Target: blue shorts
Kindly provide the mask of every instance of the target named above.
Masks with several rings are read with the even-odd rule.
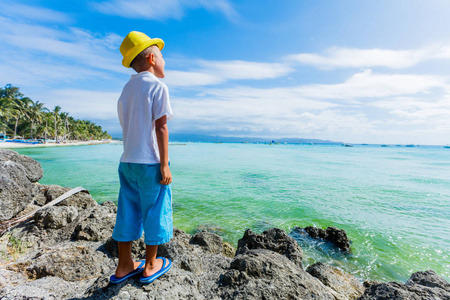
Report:
[[[171,185],[163,185],[158,182],[161,180],[160,164],[152,164],[154,165],[121,162],[119,166],[120,192],[119,190],[118,207],[116,221],[113,233],[113,239],[120,242],[127,242],[139,239],[142,235],[143,231],[145,232],[145,244],[150,245],[159,245],[167,242],[173,237],[172,200]]]

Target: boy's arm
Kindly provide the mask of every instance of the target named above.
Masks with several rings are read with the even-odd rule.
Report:
[[[155,121],[155,128],[160,157],[160,161],[161,165],[160,169],[161,171],[162,179],[159,183],[166,185],[170,184],[172,180],[171,172],[169,166],[168,148],[169,134],[167,124],[167,120],[166,116],[164,116]]]

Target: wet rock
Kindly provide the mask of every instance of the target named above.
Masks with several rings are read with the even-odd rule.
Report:
[[[60,207],[52,206],[38,211],[35,213],[34,218],[35,225],[40,229],[58,229],[65,228],[68,224],[73,222],[78,216],[78,212],[76,208],[71,206]]]
[[[217,234],[223,234],[225,231],[219,225],[212,223],[205,223],[207,224],[202,224],[197,226],[195,230],[196,234],[197,233],[204,231],[205,231]]]
[[[83,191],[75,194],[69,197],[56,205],[59,206],[73,206],[80,210],[84,210],[93,207],[97,205],[96,201],[92,198],[89,192]],[[59,185],[48,185],[44,186],[45,190],[45,194],[47,198],[47,202],[53,201],[63,194],[71,190],[71,188],[58,186]]]
[[[245,232],[243,238],[238,241],[238,245],[237,249],[236,254],[242,254],[250,250],[255,249],[265,249],[270,250],[283,255],[295,263],[302,269],[302,260],[303,254],[302,250],[297,243],[292,237],[288,236],[285,231],[277,228],[273,228],[265,231],[261,234],[257,234],[248,229]]]
[[[111,268],[114,264],[104,253],[97,251],[92,247],[83,245],[73,245],[73,243],[68,243],[61,246],[57,246],[47,249],[43,249],[36,254],[31,260],[26,263],[19,263],[17,266],[18,270],[22,268],[30,279],[37,279],[49,276],[55,276],[63,279],[67,281],[76,281],[88,279],[100,276],[105,273],[111,271]]]
[[[0,222],[8,220],[14,217],[33,201],[33,197],[37,192],[36,186],[29,181],[25,167],[20,164],[10,160],[0,161]]]
[[[321,281],[325,285],[329,287],[338,293],[344,296],[348,299],[356,299],[361,296],[364,292],[364,287],[356,277],[341,270],[332,266],[319,262],[308,267],[306,271],[313,276]]]
[[[74,232],[74,238],[78,240],[97,241],[101,241],[106,240],[111,237],[114,228],[117,209],[114,203],[108,201],[87,210],[84,217],[80,218]]]
[[[219,235],[212,233],[204,231],[196,234],[190,239],[190,244],[195,244],[200,246],[206,251],[211,253],[216,254],[222,253],[223,245],[223,240]]]
[[[450,294],[449,283],[439,276],[433,271],[431,270],[423,272],[415,272],[405,284],[394,282],[383,283],[381,282],[364,282],[365,292],[359,299],[362,300],[390,299],[407,300],[432,299],[450,299]]]
[[[350,240],[349,240],[345,231],[334,227],[329,227],[325,230],[317,227],[308,226],[304,228],[299,227],[295,227],[292,231],[299,234],[304,234],[304,233],[308,234],[311,238],[318,239],[322,239],[332,243],[341,250],[345,252],[351,251],[350,244]]]
[[[31,183],[38,182],[43,176],[43,170],[40,163],[30,157],[23,155],[21,155],[14,151],[7,149],[0,149],[0,162],[5,162],[10,161],[14,162],[23,166],[25,171],[26,176]]]

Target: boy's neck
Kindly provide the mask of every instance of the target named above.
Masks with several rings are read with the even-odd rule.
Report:
[[[154,76],[155,74],[153,68],[154,67],[149,67],[151,68],[144,68],[136,72],[138,73],[145,72],[149,72],[153,74]]]

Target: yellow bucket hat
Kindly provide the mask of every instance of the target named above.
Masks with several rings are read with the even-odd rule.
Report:
[[[125,37],[120,47],[120,51],[123,57],[122,63],[124,67],[130,68],[130,65],[134,58],[141,52],[148,47],[153,45],[157,45],[160,50],[162,50],[164,46],[164,40],[157,38],[152,39],[145,34],[141,32],[136,31],[132,31]]]

